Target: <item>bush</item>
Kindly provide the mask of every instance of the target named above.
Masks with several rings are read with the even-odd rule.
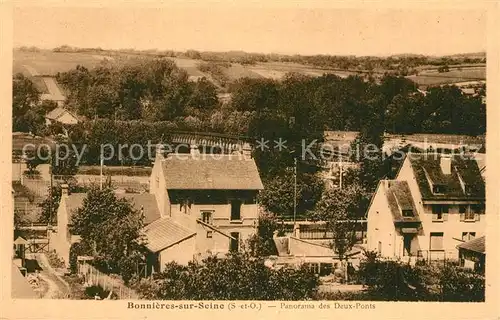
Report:
[[[367,252],[365,260],[361,263],[359,274],[362,281],[368,288],[367,293],[376,300],[403,301],[438,301],[457,302],[484,301],[485,289],[484,277],[470,270],[461,268],[454,262],[424,264],[420,263],[414,266],[397,261],[383,260],[372,252]]]
[[[58,256],[55,250],[51,250],[47,255],[47,256],[50,266],[57,269],[58,268],[65,268],[66,265],[65,264],[63,259]]]
[[[94,299],[96,295],[97,296],[101,299],[104,299],[108,297],[110,293],[110,291],[109,290],[105,290],[100,286],[94,286],[96,285],[88,287],[85,289],[85,293],[89,300],[90,299]],[[113,298],[114,294],[113,293],[111,297]]]
[[[287,269],[273,270],[265,266],[263,259],[253,258],[245,253],[233,253],[222,259],[214,257],[210,257],[198,262],[192,261],[186,267],[173,262],[166,265],[164,271],[154,275],[152,280],[143,280],[136,285],[136,290],[141,294],[143,298],[152,299],[181,300],[310,300],[316,292],[319,284],[318,278],[309,270],[304,267],[299,269]]]
[[[78,256],[86,255],[90,252],[88,248],[86,248],[82,243],[76,242],[78,243],[73,243],[70,248],[69,259],[69,266],[71,274],[76,274],[78,271],[78,262],[77,260]]]
[[[467,302],[485,302],[485,277],[471,270],[470,270],[455,266],[451,264],[446,264],[440,271],[439,283],[442,291],[442,301]]]

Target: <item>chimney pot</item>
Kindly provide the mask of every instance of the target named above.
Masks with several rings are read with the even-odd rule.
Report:
[[[61,187],[62,192],[62,196],[68,196],[69,194],[69,188],[68,184],[62,184]]]
[[[252,149],[251,145],[248,143],[244,143],[242,147],[242,155],[246,157],[251,157]]]

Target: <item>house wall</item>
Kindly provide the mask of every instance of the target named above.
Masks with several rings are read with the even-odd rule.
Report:
[[[157,154],[157,159],[155,160],[149,182],[150,186],[150,194],[154,194],[156,198],[157,203],[160,213],[161,217],[167,217],[171,216],[170,210],[170,206],[166,186],[165,178],[163,174],[162,166],[162,162],[163,156],[158,156]]]
[[[486,226],[484,213],[479,216],[479,221],[460,221],[459,205],[449,205],[449,214],[444,214],[443,221],[433,221],[432,216],[432,205],[423,205],[424,211],[420,216],[423,228],[423,234],[419,235],[418,239],[421,249],[425,252],[430,250],[430,234],[433,232],[443,232],[443,240],[444,252],[434,252],[428,253],[434,258],[438,258],[444,254],[446,259],[458,259],[458,251],[456,246],[463,242],[462,237],[462,232],[476,232],[476,238],[484,235]]]
[[[194,236],[164,250],[159,253],[159,258],[160,270],[164,271],[166,264],[170,262],[174,262],[185,265],[194,258],[196,241]]]
[[[230,244],[230,239],[226,236],[219,233],[195,221],[202,218],[202,212],[207,211],[212,211],[212,225],[229,236],[231,232],[236,232],[240,233],[240,245],[244,244],[249,237],[256,232],[258,220],[258,204],[242,204],[241,209],[241,220],[233,221],[230,220],[231,214],[231,204],[211,204],[207,205],[201,204],[192,204],[185,214],[182,210],[179,204],[171,204],[170,210],[173,217],[178,221],[197,232],[197,253],[204,253],[208,251],[215,252],[228,252]],[[212,231],[212,238],[207,238],[207,231]]]
[[[456,246],[462,242],[462,232],[476,232],[476,238],[485,234],[485,218],[484,213],[480,215],[479,221],[460,221],[459,206],[457,203],[449,202],[449,214],[444,214],[443,221],[437,222],[433,221],[432,216],[432,205],[424,203],[409,159],[407,157],[404,162],[396,180],[407,181],[422,224],[422,231],[411,245],[421,251],[425,258],[439,259],[443,258],[450,259],[458,259],[458,251]],[[441,252],[430,252],[430,236],[432,232],[443,232],[443,242],[444,250]]]
[[[64,196],[62,196],[58,209],[57,214],[57,227],[54,232],[50,233],[50,248],[56,251],[59,257],[63,259],[67,267],[69,267],[69,253],[71,245],[71,237],[69,236],[68,225],[68,216],[65,202],[67,198]]]
[[[392,257],[398,255],[401,250],[402,237],[397,234],[394,224],[385,192],[385,187],[382,181],[378,186],[371,205],[368,212],[367,225],[367,248],[371,251],[377,251],[383,256]]]

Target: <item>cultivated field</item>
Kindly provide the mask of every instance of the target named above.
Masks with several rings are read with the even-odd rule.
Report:
[[[486,80],[486,71],[485,67],[474,67],[472,68],[454,69],[447,72],[439,73],[435,70],[422,72],[418,75],[408,76],[408,78],[412,80],[418,84],[422,86],[431,86],[444,84],[448,84],[471,81],[478,80]]]
[[[26,52],[15,50],[13,68],[14,73],[20,72],[28,76],[52,75],[72,69],[79,65],[85,66],[90,69],[108,63],[124,64],[133,63],[139,58],[153,58],[152,54],[111,52],[101,53],[103,52],[54,52],[50,51]],[[253,65],[244,65],[233,63],[229,67],[221,66],[222,72],[230,82],[244,77],[259,78],[280,79],[288,73],[298,73],[311,76],[320,76],[324,74],[334,74],[341,77],[358,74],[354,71],[317,68],[296,63],[274,62],[266,62]],[[484,80],[486,75],[485,66],[464,65],[459,68],[454,66],[449,72],[437,73],[437,66],[422,66],[418,68],[420,72],[418,76],[407,76],[422,87],[476,80]],[[186,58],[171,58],[181,68],[186,70],[189,76],[197,77],[204,76],[215,82],[210,75],[199,70],[198,65],[204,61]],[[35,84],[42,93],[49,93],[44,83],[35,78]],[[377,70],[378,73],[384,70]]]

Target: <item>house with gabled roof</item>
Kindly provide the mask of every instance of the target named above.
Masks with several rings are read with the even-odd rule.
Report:
[[[379,252],[383,257],[410,259],[416,257],[427,259],[458,259],[457,245],[485,234],[485,184],[477,162],[473,157],[466,155],[451,155],[432,153],[408,153],[395,179],[380,181],[367,213],[367,249]]]
[[[68,185],[61,185],[62,193],[57,213],[57,226],[54,232],[50,236],[50,245],[52,249],[56,250],[58,254],[63,260],[68,267],[69,265],[69,254],[71,245],[80,240],[79,236],[70,233],[71,222],[71,218],[79,208],[81,208],[87,195],[86,193],[77,193],[69,194]],[[144,223],[146,226],[160,218],[160,212],[155,200],[155,196],[151,194],[143,194],[121,193],[116,192],[116,197],[128,200],[133,206],[133,208],[142,214],[144,218]]]
[[[258,214],[257,193],[264,188],[255,162],[250,156],[248,149],[236,154],[200,154],[197,148],[193,147],[190,154],[166,154],[162,148],[158,149],[150,180],[150,193],[154,194],[162,217],[146,228],[147,247],[150,251],[149,264],[150,272],[161,271],[167,262],[172,261],[183,263],[209,255],[220,255],[239,250],[246,240],[255,233],[258,222]]]
[[[190,154],[171,154],[165,155],[164,148],[158,148],[150,179],[150,194],[137,194],[117,193],[117,197],[129,200],[135,209],[143,213],[145,226],[142,231],[145,236],[145,246],[149,252],[147,256],[147,273],[160,272],[169,261],[186,264],[190,261],[210,255],[223,255],[231,251],[238,251],[246,240],[257,231],[258,215],[257,193],[264,188],[255,162],[250,156],[249,149],[233,154],[199,154],[196,148],[192,148]],[[70,245],[80,240],[78,236],[69,233],[71,217],[77,209],[81,207],[86,197],[85,193],[68,194],[68,186],[64,185],[57,216],[57,231],[51,235],[51,245],[68,264]]]
[[[73,124],[77,124],[79,121],[79,119],[75,114],[68,110],[62,107],[59,106],[47,113],[45,117],[47,126],[48,125],[50,125],[54,123],[69,124],[69,125]]]

